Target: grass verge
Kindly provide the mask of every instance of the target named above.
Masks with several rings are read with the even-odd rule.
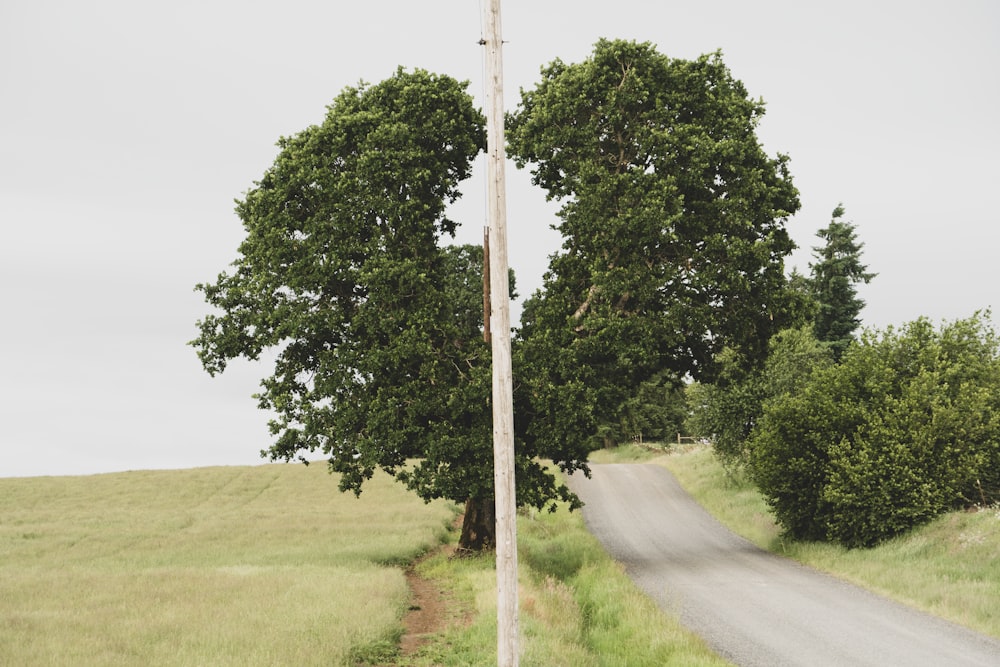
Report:
[[[742,476],[729,474],[720,465],[708,447],[696,447],[661,456],[646,456],[647,460],[670,469],[686,489],[721,522],[761,547],[786,556],[912,606],[1000,639],[1000,512],[1000,507],[986,508],[979,511],[949,513],[909,533],[870,549],[847,549],[836,544],[804,542],[785,539],[774,522],[760,493]]]
[[[663,614],[648,597],[642,594],[585,528],[580,513],[561,509],[554,513],[523,513],[518,519],[521,665],[546,667],[679,665],[712,666],[729,664],[710,651],[701,640],[681,627],[678,621]],[[452,559],[442,556],[426,560],[421,566],[422,574],[439,581],[471,616],[469,622],[455,624],[414,655],[399,663],[408,667],[496,665],[496,583],[493,556]]]

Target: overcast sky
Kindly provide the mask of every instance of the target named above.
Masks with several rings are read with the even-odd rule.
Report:
[[[347,85],[383,80],[404,64],[471,80],[470,92],[483,103],[480,5],[472,0],[334,2],[227,0],[2,0],[0,12],[0,477],[261,462],[257,452],[270,444],[265,419],[250,396],[267,369],[238,363],[214,380],[204,373],[188,341],[196,335],[195,322],[209,311],[192,286],[212,279],[233,260],[243,233],[232,204],[274,160],[276,139],[322,121],[327,104]],[[1000,206],[1000,5],[991,0],[806,2],[724,0],[708,3],[636,0],[506,0],[503,5],[505,86],[508,110],[551,60],[581,61],[600,37],[651,41],[668,56],[690,58],[720,49],[733,74],[768,105],[758,133],[769,154],[788,153],[803,205],[788,227],[800,248],[788,264],[806,273],[816,235],[840,201],[865,244],[864,259],[879,277],[863,291],[865,324],[881,328],[925,316],[951,320],[1000,303]],[[553,206],[529,182],[529,175],[508,168],[510,260],[524,295],[538,288],[549,254],[558,248]],[[479,242],[484,221],[483,162],[453,213],[464,224],[459,241]]]

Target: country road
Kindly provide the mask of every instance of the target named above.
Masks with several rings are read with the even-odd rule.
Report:
[[[580,472],[571,477],[570,486],[586,504],[582,513],[589,529],[636,582],[664,610],[679,615],[685,625],[703,637],[719,654],[741,666],[897,666],[914,667],[1000,666],[1000,642],[889,601],[854,586],[762,550],[724,528],[682,489],[670,472],[660,466],[639,464],[596,464],[588,481]]]

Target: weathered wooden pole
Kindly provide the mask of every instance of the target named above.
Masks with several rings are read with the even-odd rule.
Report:
[[[484,328],[483,333],[484,341],[487,345],[491,345],[492,341],[490,323],[492,306],[490,293],[491,285],[490,257],[489,242],[489,227],[484,228],[483,253],[483,300]]]
[[[486,82],[488,178],[487,191],[489,219],[490,280],[494,457],[498,639],[498,667],[512,667],[518,666],[518,606],[517,559],[511,343],[507,245],[505,174],[505,147],[500,0],[490,0],[484,7]]]

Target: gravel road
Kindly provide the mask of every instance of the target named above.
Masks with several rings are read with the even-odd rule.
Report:
[[[758,548],[719,524],[679,486],[672,474],[661,466],[638,464],[593,464],[591,480],[578,473],[570,479],[571,488],[587,503],[582,513],[590,530],[636,582],[664,610],[679,615],[683,623],[704,638],[715,651],[738,665],[777,667],[787,665],[818,666],[896,666],[917,667],[1000,666],[1000,642],[898,604]]]

